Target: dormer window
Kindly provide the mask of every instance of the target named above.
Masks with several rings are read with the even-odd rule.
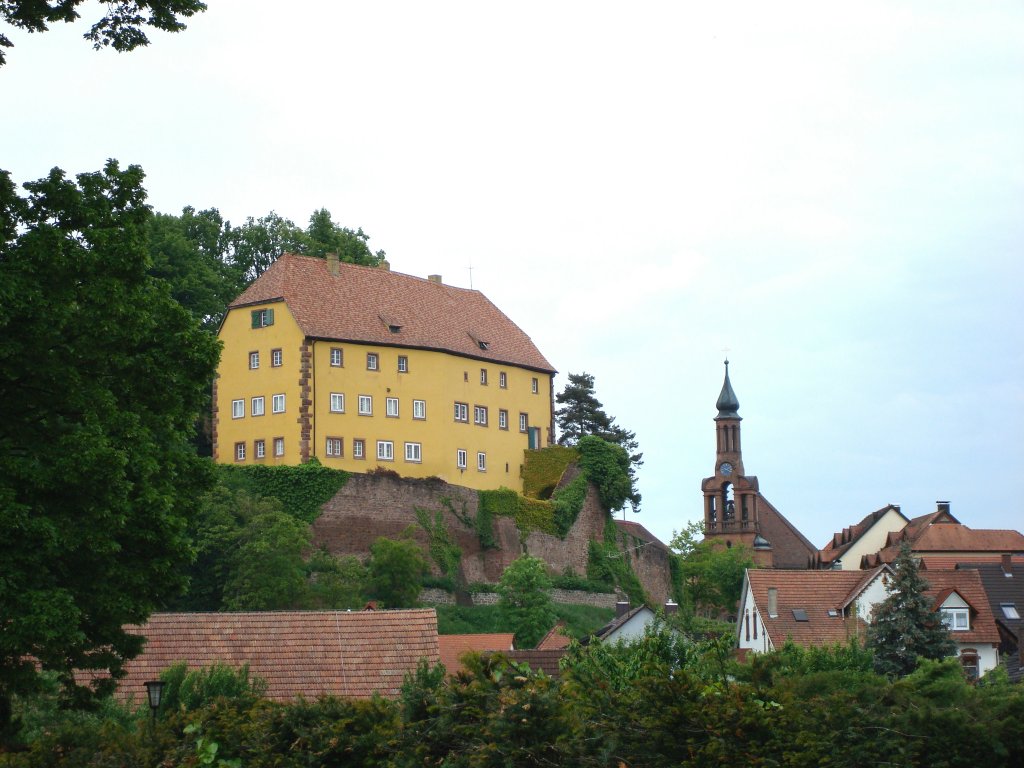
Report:
[[[488,350],[491,343],[481,338],[477,335],[471,332],[468,334],[476,346],[477,346],[484,351]]]
[[[970,629],[969,618],[969,609],[965,608],[943,608],[941,612],[943,625],[950,631],[967,631]]]
[[[387,326],[390,333],[395,334],[400,333],[403,327],[403,324],[393,317],[382,315],[378,315],[379,319]]]

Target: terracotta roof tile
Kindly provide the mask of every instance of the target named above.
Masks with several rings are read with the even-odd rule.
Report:
[[[999,643],[999,635],[988,599],[979,571],[971,569],[961,570],[932,570],[921,573],[929,585],[925,593],[939,603],[954,590],[972,607],[969,631],[950,632],[953,639],[960,643]],[[937,603],[934,608],[939,608]]]
[[[758,493],[758,521],[759,533],[772,544],[772,563],[774,568],[789,569],[805,569],[818,552],[817,548],[781,513],[762,495]]]
[[[890,504],[869,514],[856,524],[834,534],[832,540],[819,550],[820,562],[829,563],[840,557],[880,519],[890,511],[894,511],[906,520],[900,511],[899,507]]]
[[[570,644],[571,638],[563,632],[566,626],[564,621],[558,621],[554,627],[539,641],[536,647],[537,650],[555,650],[565,648]]]
[[[559,662],[566,652],[566,649],[524,649],[503,653],[510,661],[527,664],[534,671],[540,671],[553,678],[558,678],[560,674]]]
[[[474,634],[440,635],[438,639],[440,658],[445,667],[448,674],[454,674],[463,668],[460,659],[466,653],[472,651],[480,652],[493,651],[507,652],[513,649],[514,639],[514,633],[481,633]]]
[[[285,700],[301,695],[311,697],[326,694],[365,699],[377,692],[385,696],[397,695],[405,674],[414,672],[421,658],[434,665],[439,661],[436,613],[433,609],[386,611],[303,611],[216,613],[154,613],[145,625],[129,628],[130,633],[146,635],[147,643],[142,654],[127,664],[125,677],[119,682],[118,697],[141,699],[145,694],[144,681],[156,679],[161,671],[182,660],[192,668],[207,667],[219,662],[236,668],[248,663],[251,675],[266,679],[268,699]]]
[[[554,372],[553,368],[525,333],[480,292],[446,285],[384,269],[340,263],[337,275],[332,275],[326,259],[284,254],[240,295],[228,308],[284,300],[306,337],[371,344],[439,350],[476,359],[516,365],[544,372]],[[389,325],[401,326],[397,334],[390,331]]]

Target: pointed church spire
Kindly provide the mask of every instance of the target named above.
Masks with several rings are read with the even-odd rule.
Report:
[[[731,385],[728,368],[729,364],[728,358],[724,361],[725,369],[725,377],[722,389],[715,406],[720,410],[716,419],[730,418],[733,419],[740,419],[738,413],[739,403]]]

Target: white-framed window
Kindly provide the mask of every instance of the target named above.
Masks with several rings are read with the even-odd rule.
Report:
[[[353,459],[365,459],[365,439],[353,439],[352,446]]]
[[[970,629],[969,622],[969,609],[965,608],[942,608],[942,620],[944,625],[951,631],[967,631]]]
[[[377,353],[367,353],[367,370],[375,371],[379,369],[379,357]]]
[[[283,363],[283,354],[281,349],[271,349],[271,363],[272,367],[281,367]]]
[[[425,410],[426,412],[425,400],[413,400],[413,418],[421,420],[426,418]]]
[[[480,371],[480,381],[481,385],[488,385],[488,373],[487,369],[483,368]]]
[[[467,451],[463,449],[457,449],[457,467],[460,469],[464,469],[467,467],[468,461]]]
[[[486,452],[478,452],[477,457],[477,469],[482,472],[486,470]]]
[[[1001,603],[1000,607],[1003,614],[1006,619],[1016,620],[1021,618],[1018,610],[1016,607],[1015,603]]]
[[[397,369],[399,373],[404,373],[408,372],[408,357],[404,355],[399,355],[397,359]]]
[[[499,409],[499,421],[498,425],[500,429],[504,430],[508,430],[508,411],[504,409]]]
[[[266,454],[266,448],[264,440],[261,439],[254,442],[254,452],[255,458],[260,459],[265,458]]]
[[[361,415],[372,415],[372,396],[366,395],[359,395],[358,402],[358,413]]]
[[[232,418],[235,419],[243,418],[245,413],[245,406],[244,399],[236,399],[232,401]]]
[[[485,426],[487,425],[487,419],[488,415],[486,406],[478,406],[474,406],[474,424]]]
[[[377,441],[377,460],[392,461],[394,460],[394,445],[392,441]]]
[[[464,422],[468,423],[468,404],[459,402],[455,402],[454,407],[454,420],[458,422]]]
[[[236,461],[244,461],[246,457],[246,444],[243,442],[235,443],[235,457]]]
[[[254,329],[270,326],[274,324],[274,311],[271,307],[267,309],[257,310],[251,310],[251,327]]]
[[[529,422],[528,421],[528,414],[524,413],[519,413],[519,431],[524,433],[528,431]]]
[[[274,394],[272,397],[272,413],[284,413],[286,408],[285,394]]]
[[[332,347],[330,350],[330,366],[335,367],[343,367],[343,350],[339,347]]]
[[[343,439],[338,437],[326,437],[326,455],[329,457],[343,457]]]
[[[413,442],[405,442],[405,460],[408,462],[413,462],[417,463],[421,462],[421,444]]]
[[[279,457],[284,455],[285,449],[285,441],[283,437],[274,438],[273,447],[275,457]]]
[[[506,372],[502,371],[499,374],[499,388],[507,388],[507,376]]]
[[[249,369],[258,369],[260,360],[259,351],[253,351],[249,353]]]
[[[345,398],[343,393],[330,393],[330,411],[336,413],[344,413],[345,409]]]
[[[394,397],[388,397],[386,400],[386,417],[397,418],[399,415],[399,399]]]
[[[537,377],[533,377],[531,384],[531,390],[533,394],[537,394],[539,391],[539,381]]]
[[[252,416],[262,416],[265,412],[265,400],[263,396],[260,396],[251,398],[251,407],[250,411]]]

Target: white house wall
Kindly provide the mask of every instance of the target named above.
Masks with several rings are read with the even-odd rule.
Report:
[[[885,515],[874,523],[841,557],[841,570],[859,570],[862,556],[874,554],[885,547],[888,534],[902,530],[907,524],[906,519],[900,514],[890,509]]]

